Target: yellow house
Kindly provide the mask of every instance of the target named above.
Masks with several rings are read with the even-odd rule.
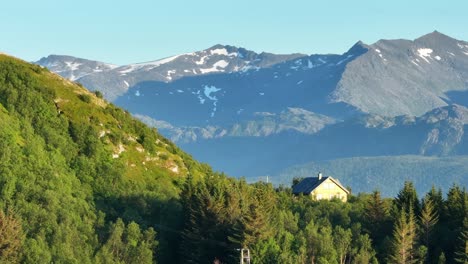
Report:
[[[306,195],[310,195],[313,199],[320,200],[325,199],[329,200],[335,198],[337,198],[345,202],[347,201],[347,198],[350,193],[346,188],[342,186],[338,180],[331,177],[323,177],[321,172],[317,177],[309,177],[305,178],[300,182],[293,187],[293,194],[297,195],[301,194]]]

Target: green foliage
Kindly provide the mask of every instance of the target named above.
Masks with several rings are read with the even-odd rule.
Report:
[[[406,181],[403,188],[397,195],[397,196],[395,200],[395,204],[396,208],[398,211],[405,210],[406,214],[410,214],[411,212],[415,212],[418,214],[420,211],[420,203],[418,199],[416,190],[414,187],[412,182]]]
[[[101,92],[97,90],[95,92],[94,90],[94,95],[95,93],[96,97],[102,99],[103,97],[103,96],[102,92]]]
[[[116,223],[112,224],[109,237],[106,242],[98,252],[96,256],[96,263],[153,263],[153,250],[157,244],[155,241],[155,231],[151,228],[142,233],[138,224],[132,222],[125,226],[124,222],[119,218]]]
[[[439,216],[437,212],[434,207],[432,200],[429,196],[425,196],[427,197],[423,201],[423,206],[420,217],[419,216],[420,221],[421,231],[421,240],[426,249],[426,251],[433,248],[433,243],[431,243],[433,240],[433,235],[434,229],[437,224],[439,220]],[[427,251],[426,256],[428,257]]]
[[[78,97],[80,100],[86,103],[91,103],[91,97],[89,95],[85,94],[79,94]]]
[[[415,263],[414,257],[415,255],[414,248],[415,240],[414,233],[415,235],[414,224],[415,226],[414,220],[412,217],[412,213],[408,216],[405,209],[400,209],[400,215],[396,223],[393,235],[394,238],[393,243],[394,252],[390,257],[390,262],[398,264],[406,264]]]
[[[424,198],[422,209],[411,183],[406,183],[396,199],[382,199],[379,192],[351,196],[347,204],[339,200],[315,201],[305,196],[294,197],[289,188],[281,187],[276,189],[270,184],[261,183],[249,184],[243,179],[237,180],[212,171],[209,165],[198,163],[172,143],[122,110],[77,86],[41,68],[0,54],[0,262],[49,263],[208,263],[218,259],[225,263],[238,263],[239,249],[245,246],[251,250],[252,263],[375,263],[390,259],[388,247],[393,243],[396,249],[402,248],[408,252],[409,260],[428,263],[465,261],[466,247],[468,194],[456,184],[449,191],[446,199],[434,187]]]
[[[98,259],[113,263],[122,260],[112,254],[106,259],[107,233],[122,218],[125,228],[122,238],[123,257],[136,263],[154,262],[155,233],[152,228],[162,224],[172,225],[173,220],[158,216],[164,212],[173,214],[173,219],[180,215],[180,205],[177,201],[180,190],[179,186],[189,172],[199,178],[208,170],[206,166],[198,163],[157,133],[121,110],[95,96],[84,89],[41,68],[0,54],[0,208],[13,208],[18,223],[22,223],[22,230],[19,243],[22,247],[18,256],[19,262],[34,263],[95,263]],[[163,161],[155,155],[155,151],[168,157]],[[178,174],[170,169],[178,165]],[[163,254],[158,254],[157,258],[164,258]],[[115,157],[120,148],[124,150]],[[10,247],[4,246],[5,251]]]
[[[22,246],[23,238],[23,233],[21,223],[16,218],[11,210],[8,210],[8,213],[6,214],[2,211],[0,211],[0,262],[5,263],[13,263],[17,262],[20,254],[20,250]]]

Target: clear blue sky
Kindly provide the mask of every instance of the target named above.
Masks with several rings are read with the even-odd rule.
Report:
[[[168,1],[150,0],[115,1],[107,0],[38,0],[2,1],[0,20],[0,51],[31,61],[50,54],[64,54],[120,64],[148,61],[182,53],[204,49],[218,43],[240,46],[256,51],[265,51],[277,53],[342,53],[359,40],[370,44],[380,39],[406,38],[412,39],[436,30],[458,39],[468,40],[468,0],[436,1],[396,0],[390,1],[330,0],[324,1],[302,0],[270,1],[256,0],[219,1],[207,0],[172,0]]]

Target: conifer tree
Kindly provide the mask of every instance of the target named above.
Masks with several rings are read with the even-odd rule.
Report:
[[[438,189],[437,190],[435,186],[432,186],[430,191],[426,194],[425,200],[431,200],[433,207],[435,213],[440,216],[442,213],[444,202],[442,191],[440,188]]]
[[[400,190],[396,198],[395,199],[395,204],[397,207],[398,211],[402,209],[404,209],[407,215],[408,214],[409,214],[412,209],[414,214],[419,215],[420,211],[420,203],[418,199],[416,190],[414,187],[413,183],[409,181],[406,181],[402,190]]]
[[[387,220],[389,211],[387,207],[382,199],[379,191],[375,191],[371,194],[370,198],[366,204],[366,207],[364,208],[365,224],[366,229],[371,236],[373,241],[380,241],[385,234],[383,229],[384,225]]]
[[[463,264],[467,264],[468,262],[468,215],[466,215],[464,221],[464,227],[459,239],[460,240],[460,244],[458,249],[455,253],[455,261],[458,263]]]
[[[447,229],[444,235],[447,244],[445,246],[444,250],[446,254],[447,261],[451,262],[455,260],[455,251],[459,250],[464,247],[465,241],[460,240],[460,234],[463,234],[464,230],[464,222],[466,218],[468,213],[467,209],[468,205],[468,195],[465,190],[461,189],[458,185],[454,185],[449,191],[447,195],[447,199],[445,203],[445,214],[446,222],[445,224]]]
[[[446,260],[445,253],[443,252],[439,255],[438,262],[436,263],[441,264],[446,264]]]
[[[421,236],[422,244],[426,249],[426,258],[430,256],[428,251],[432,249],[432,243],[431,239],[433,234],[434,228],[439,220],[439,216],[433,204],[432,200],[429,196],[425,196],[427,197],[423,200],[423,205],[420,217],[419,217],[421,229]]]
[[[399,217],[394,228],[393,243],[394,250],[390,257],[389,263],[402,264],[410,264],[415,263],[414,258],[415,227],[414,218],[411,212],[408,217],[404,209],[401,209]]]
[[[416,263],[416,250],[417,232],[417,228],[415,216],[413,210],[410,210],[408,216],[408,222],[407,220],[408,230],[409,250],[410,255],[409,256],[409,263]],[[410,208],[412,208],[412,204],[410,204]]]

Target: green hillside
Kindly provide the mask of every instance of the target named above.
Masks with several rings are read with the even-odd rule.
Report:
[[[124,232],[142,233],[134,239],[136,254],[150,258],[153,232],[149,227],[158,224],[178,225],[171,217],[179,214],[180,207],[172,206],[171,201],[178,199],[182,185],[188,174],[196,179],[209,172],[210,167],[198,163],[157,132],[131,117],[128,113],[107,102],[78,85],[62,78],[39,66],[29,64],[9,56],[0,55],[0,208],[22,222],[23,250],[22,259],[30,263],[95,263],[98,256],[107,254],[105,246],[118,218],[122,218],[127,225]],[[130,224],[133,220],[140,226]]]

